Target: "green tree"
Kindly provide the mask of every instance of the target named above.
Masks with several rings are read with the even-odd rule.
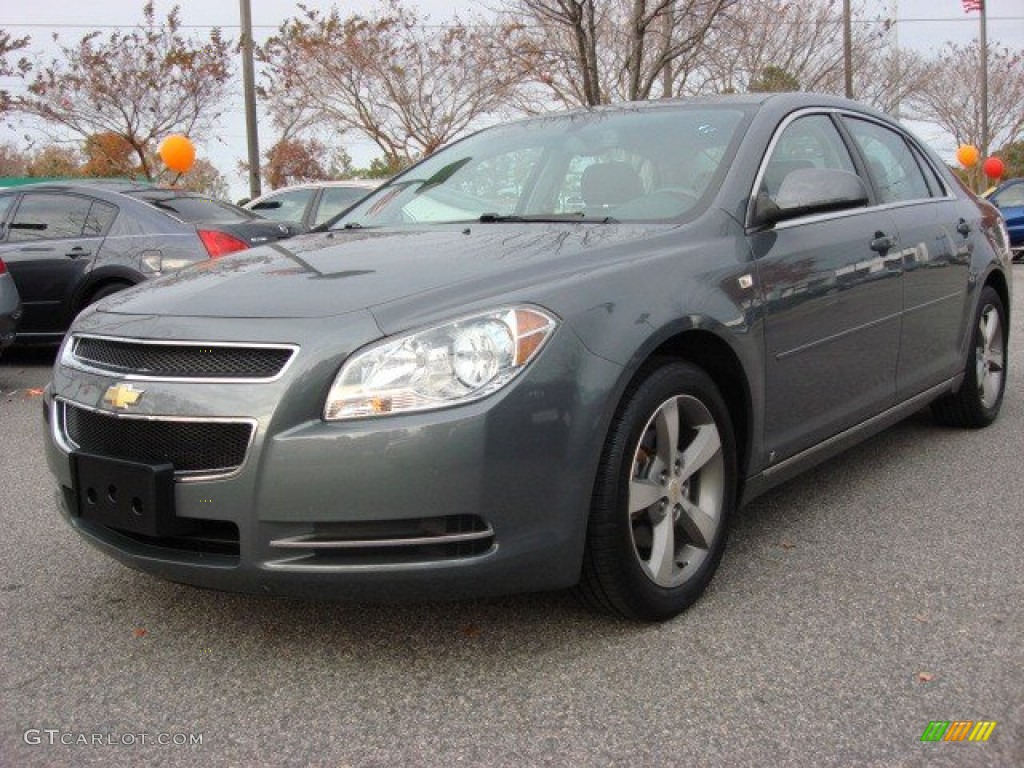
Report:
[[[1005,145],[994,154],[1004,162],[1005,166],[1004,178],[1015,178],[1024,177],[1024,141],[1017,141]]]
[[[799,81],[793,75],[781,68],[772,66],[767,66],[756,77],[752,79],[748,87],[750,93],[771,93],[800,91]]]

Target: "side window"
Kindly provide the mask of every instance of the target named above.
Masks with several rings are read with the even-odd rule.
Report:
[[[868,165],[869,172],[878,190],[881,202],[888,203],[931,198],[928,184],[914,155],[904,139],[900,134],[878,124],[864,120],[852,118],[844,118],[853,138],[863,154]]]
[[[370,192],[369,189],[354,187],[326,187],[323,191],[315,218],[312,226],[317,226],[340,213]]]
[[[911,145],[911,149],[920,169],[925,176],[929,191],[932,197],[945,197],[947,193],[946,185],[941,180],[933,168],[923,156],[917,147]]]
[[[758,194],[766,194],[772,198],[776,196],[785,178],[795,170],[807,168],[827,168],[843,170],[856,173],[854,164],[847,148],[835,126],[826,114],[801,116],[789,124],[780,135],[765,166]]]
[[[279,193],[271,196],[254,205],[251,210],[264,217],[278,221],[290,221],[294,222],[301,221],[307,206],[315,191],[314,189],[307,188]]]
[[[117,215],[118,211],[116,206],[99,201],[93,201],[91,206],[85,223],[84,232],[85,236],[104,236],[109,231],[110,227]]]
[[[85,229],[90,207],[92,201],[87,198],[61,194],[34,193],[24,195],[9,226],[9,241],[20,241],[80,237]]]

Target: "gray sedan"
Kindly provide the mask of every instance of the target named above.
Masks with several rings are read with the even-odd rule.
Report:
[[[86,541],[130,566],[169,579],[217,589],[359,600],[455,597],[571,587],[596,607],[651,621],[674,617],[700,596],[721,559],[731,519],[742,503],[930,403],[939,423],[978,428],[997,418],[1005,384],[1010,282],[1008,236],[996,209],[967,192],[926,146],[881,114],[840,98],[790,94],[634,104],[545,116],[491,128],[447,147],[378,189],[324,232],[244,252],[118,294],[78,317],[62,347],[46,399],[49,464],[59,487],[63,516]]]

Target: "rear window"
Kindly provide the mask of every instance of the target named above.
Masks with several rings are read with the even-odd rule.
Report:
[[[229,203],[202,196],[168,192],[161,190],[145,190],[145,191],[127,193],[187,222],[194,223],[216,221],[220,222],[239,221],[249,221],[260,217]]]

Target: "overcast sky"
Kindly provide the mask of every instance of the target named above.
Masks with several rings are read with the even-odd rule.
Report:
[[[4,8],[0,25],[15,36],[30,35],[33,39],[33,48],[51,50],[50,37],[57,32],[65,44],[73,42],[90,30],[135,25],[141,18],[142,0],[95,0],[73,4],[66,0],[30,0],[26,3],[3,0]],[[978,13],[964,14],[960,0],[867,0],[865,5],[870,15],[897,15],[899,46],[926,52],[940,47],[947,41],[966,43],[978,36]],[[246,181],[236,170],[238,161],[246,157],[241,85],[229,109],[225,128],[221,135],[196,147],[224,173],[230,185],[233,199],[246,194]],[[237,38],[239,25],[239,3],[234,0],[155,0],[157,17],[162,19],[173,5],[180,5],[182,24],[204,27],[219,26],[230,38]],[[987,0],[989,42],[1024,50],[1024,0]],[[298,13],[296,0],[251,0],[255,37],[258,41],[272,33],[283,20]],[[407,0],[408,4],[440,23],[458,12],[463,17],[485,12],[485,4],[502,5],[501,0]],[[306,0],[305,5],[324,9],[336,4],[343,14],[367,12],[378,4],[375,0],[341,0],[333,3],[322,0]],[[367,164],[377,153],[370,143],[346,136],[345,146],[358,164]],[[954,149],[939,134],[930,135],[926,127],[914,127],[943,154],[951,154]],[[1,127],[0,141],[18,140],[20,133]],[[270,145],[274,137],[260,135],[261,149]]]

